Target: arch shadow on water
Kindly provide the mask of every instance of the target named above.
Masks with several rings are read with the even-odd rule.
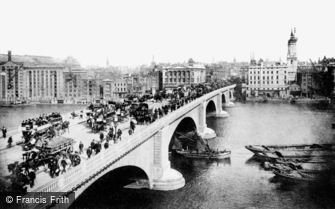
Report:
[[[148,179],[148,177],[144,170],[138,167],[134,166],[124,166],[115,169],[107,173],[87,188],[73,203],[70,208],[102,208],[107,206],[105,205],[110,205],[111,208],[117,208],[127,206],[125,205],[129,204],[124,202],[125,196],[129,199],[129,195],[126,195],[128,190],[123,187],[129,184],[135,182],[136,179]],[[130,194],[134,195],[131,198],[133,202],[130,204],[132,205],[137,202],[142,203],[143,200],[136,195],[136,192]],[[144,190],[142,188],[139,192]]]

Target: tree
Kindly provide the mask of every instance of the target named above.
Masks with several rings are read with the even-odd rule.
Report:
[[[334,79],[333,75],[334,67],[330,66],[330,62],[335,61],[334,58],[328,59],[325,56],[324,58],[320,63],[322,67],[320,68],[322,69],[315,73],[313,73],[313,79],[315,83],[316,84],[312,87],[316,94],[327,97],[331,97],[332,94],[334,89]]]

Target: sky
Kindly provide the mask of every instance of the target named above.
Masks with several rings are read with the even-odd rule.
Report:
[[[335,8],[335,1],[319,0],[312,1],[306,0],[226,0],[121,0],[117,1],[105,0],[0,0],[1,9],[0,14],[1,25],[0,36],[0,53],[6,53],[11,49],[13,54],[27,55],[41,55],[62,58],[69,56],[75,57],[83,66],[96,65],[105,66],[107,58],[110,65],[134,66],[142,64],[149,64],[153,59],[157,62],[183,62],[191,58],[199,62],[233,61],[234,57],[238,61],[249,61],[252,53],[256,59],[285,60],[287,55],[287,43],[292,28],[296,27],[298,59],[302,61],[315,60],[324,56],[331,57],[335,56],[335,34],[333,9]]]

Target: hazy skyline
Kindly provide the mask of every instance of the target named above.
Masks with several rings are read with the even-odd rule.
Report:
[[[298,60],[307,60],[311,59],[315,60],[324,56],[335,57],[335,31],[332,27],[333,11],[335,4],[330,1],[298,1],[240,0],[230,1],[208,0],[203,1],[189,0],[171,0],[165,1],[153,0],[129,1],[131,0],[116,1],[98,0],[94,1],[70,0],[47,1],[43,0],[20,1],[16,0],[1,1],[2,10],[0,16],[2,23],[2,28],[0,37],[0,53],[6,53],[10,49],[14,55],[21,54],[51,56],[59,58],[74,56],[83,66],[90,65],[105,65],[107,57],[110,65],[133,66],[143,64],[149,64],[154,56],[156,62],[183,62],[190,58],[200,62],[225,61],[231,61],[235,58],[239,61],[249,61],[252,52],[256,58],[276,60],[280,58],[285,62],[287,53],[287,43],[291,29],[296,27]]]

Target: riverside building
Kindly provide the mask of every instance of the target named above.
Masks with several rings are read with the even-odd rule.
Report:
[[[189,60],[188,64],[184,65],[180,65],[167,67],[163,68],[162,72],[163,86],[164,88],[171,89],[176,88],[181,85],[186,85],[203,83],[206,82],[206,69],[204,65],[200,64],[195,64],[195,63],[191,61],[191,63]]]
[[[23,101],[53,102],[55,102],[58,98],[63,97],[63,85],[64,87],[63,71],[65,67],[62,62],[53,58],[44,56],[30,56],[26,55],[22,56],[19,55],[13,56],[10,50],[7,55],[0,55],[0,104],[11,104]]]
[[[288,46],[287,63],[275,62],[264,62],[261,58],[257,63],[255,60],[251,60],[248,70],[248,81],[247,92],[248,96],[262,96],[282,98],[289,96],[289,88],[290,84],[293,84],[296,80],[298,62],[297,61],[296,45],[297,39],[292,31],[290,37],[288,41]]]

